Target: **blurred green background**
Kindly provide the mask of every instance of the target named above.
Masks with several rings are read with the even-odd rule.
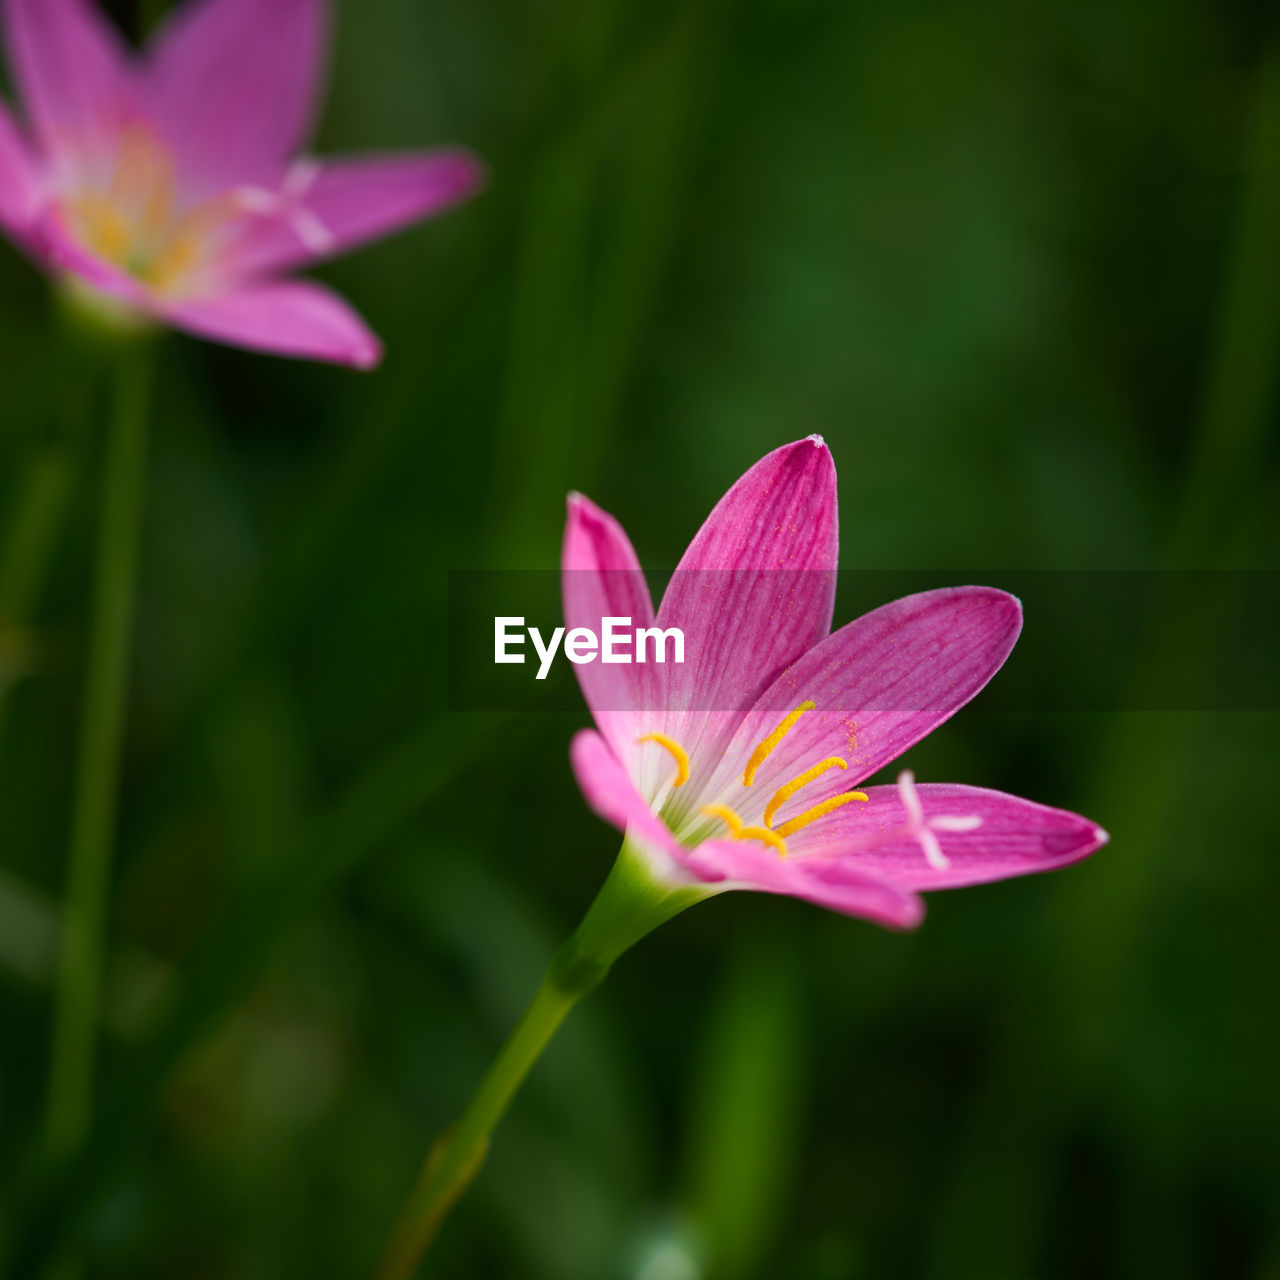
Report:
[[[431,1138],[452,1120],[610,865],[617,837],[584,809],[564,755],[579,714],[446,714],[446,571],[555,566],[566,489],[581,488],[624,520],[646,566],[667,570],[726,485],[769,448],[817,430],[830,442],[841,478],[842,566],[959,572],[1001,586],[1001,570],[1276,566],[1280,334],[1280,54],[1272,6],[1188,0],[775,0],[520,4],[354,0],[341,4],[321,150],[466,142],[492,164],[492,188],[470,206],[325,270],[387,339],[388,361],[371,377],[166,340],[157,402],[95,1131],[83,1159],[52,1175],[36,1160],[49,1035],[49,997],[84,649],[104,379],[59,331],[48,284],[7,248],[0,258],[0,516],[49,440],[66,440],[70,514],[45,588],[0,636],[0,1230],[12,1280],[33,1280],[57,1247],[85,1250],[85,1275],[138,1280],[366,1275]],[[984,783],[1089,813],[1113,833],[1104,853],[1067,873],[935,897],[921,933],[900,937],[790,901],[730,894],[680,917],[626,957],[555,1042],[502,1128],[487,1168],[438,1241],[430,1275],[523,1280],[1280,1278],[1275,710],[1045,711],[980,701],[908,757],[922,778]],[[1183,663],[1193,681],[1229,601],[1174,589],[1146,623],[1151,667]],[[135,33],[164,6],[118,4]]]

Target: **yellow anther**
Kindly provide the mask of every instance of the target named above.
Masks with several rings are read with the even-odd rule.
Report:
[[[204,246],[198,233],[192,229],[175,234],[152,259],[145,269],[144,277],[157,291],[166,292],[175,288],[201,262]]]
[[[171,153],[146,127],[135,125],[123,129],[117,148],[114,170],[105,193],[106,199],[130,220],[133,239],[130,252],[144,260],[158,241],[162,239],[174,221],[176,200],[175,166]]]
[[[679,744],[665,734],[654,732],[637,737],[637,743],[652,742],[656,743],[668,751],[675,760],[677,767],[677,775],[673,785],[678,786],[682,785],[688,781],[690,774],[690,767],[688,754]]]
[[[701,813],[706,816],[719,818],[725,823],[731,834],[735,834],[741,830],[743,826],[742,820],[736,812],[727,805],[717,804],[712,804],[703,807]]]
[[[118,137],[114,166],[109,185],[110,196],[119,203],[138,197],[139,192],[151,190],[156,174],[163,166],[161,160],[162,153],[153,136],[144,126],[136,125],[125,125]]]
[[[819,818],[852,801],[867,802],[869,798],[864,792],[852,791],[827,799],[795,818],[790,820],[776,829],[776,833],[783,837],[788,837]]]
[[[178,200],[176,167],[171,152],[153,133],[141,125],[124,128],[116,148],[113,169],[104,182],[70,193],[60,206],[79,239],[91,250],[159,291],[173,293],[186,286],[210,254],[214,235],[230,214],[222,201],[212,199],[183,213]]]
[[[775,849],[781,857],[786,857],[788,852],[785,842],[778,833],[763,827],[745,826],[734,832],[732,838],[736,840],[745,840],[752,839],[759,840]]]
[[[735,840],[756,839],[772,847],[783,857],[788,853],[785,843],[778,834],[764,827],[746,826],[740,817],[731,807],[721,804],[712,804],[703,807],[701,811],[704,815],[721,819],[727,827],[731,838]]]
[[[68,211],[79,233],[89,248],[110,261],[120,264],[127,259],[132,241],[132,231],[126,219],[110,201],[98,192],[86,192],[69,203]]]
[[[231,215],[225,200],[219,198],[210,200],[188,212],[171,225],[167,237],[146,268],[145,277],[154,288],[162,292],[177,291],[178,287],[185,284],[210,256],[210,246],[215,243],[219,228]]]
[[[772,827],[772,820],[777,811],[791,796],[832,767],[837,767],[842,770],[847,769],[847,761],[837,757],[831,757],[812,767],[780,788],[769,802],[764,811],[763,820],[766,827]]]
[[[754,750],[748,762],[743,775],[743,786],[751,786],[756,772],[759,767],[805,712],[815,709],[816,704],[812,701],[805,701],[788,715]]]
[[[173,174],[171,168],[157,168],[147,175],[146,184],[139,191],[136,204],[138,220],[137,237],[143,245],[152,244],[161,239],[175,222],[176,205]]]

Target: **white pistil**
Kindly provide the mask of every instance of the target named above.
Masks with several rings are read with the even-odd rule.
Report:
[[[299,200],[307,194],[320,174],[322,167],[319,161],[309,156],[300,156],[290,167],[286,174],[283,184],[284,194]]]
[[[278,194],[265,188],[253,186],[241,186],[233,189],[230,195],[231,204],[237,211],[250,215],[266,217],[277,215],[283,202]]]
[[[290,224],[300,240],[309,251],[318,256],[328,253],[335,247],[336,239],[318,216],[311,210],[299,207],[289,219]]]
[[[305,205],[306,198],[321,172],[321,164],[307,156],[295,162],[288,171],[278,191],[254,185],[237,187],[232,193],[232,201],[239,211],[252,216],[276,219],[289,228],[308,251],[318,256],[328,253],[336,246],[335,237],[316,212]]]
[[[975,815],[964,816],[942,815],[928,819],[924,815],[923,805],[915,785],[914,773],[908,769],[900,773],[897,783],[899,796],[907,815],[907,824],[910,834],[919,844],[928,863],[937,870],[947,870],[951,864],[943,851],[935,833],[957,833],[977,830],[982,824],[982,817]]]
[[[942,832],[966,832],[978,829],[982,824],[982,818],[976,815],[969,816],[940,816],[930,820],[929,825],[932,830]]]

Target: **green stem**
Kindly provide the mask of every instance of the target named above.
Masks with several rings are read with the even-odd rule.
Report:
[[[559,987],[551,970],[547,971],[528,1010],[490,1067],[459,1122],[433,1146],[416,1189],[410,1197],[379,1272],[380,1280],[409,1280],[451,1208],[467,1188],[486,1158],[490,1137],[525,1078],[570,1010],[586,991],[569,991]]]
[[[85,1138],[92,1109],[94,1053],[101,989],[101,973],[129,652],[131,646],[137,564],[142,520],[151,366],[150,347],[141,341],[119,353],[113,409],[104,459],[93,612],[73,810],[68,881],[56,999],[46,1137],[48,1155],[57,1161],[77,1151]]]
[[[1080,807],[1104,820],[1116,838],[1086,882],[1068,878],[1054,896],[1053,916],[1039,934],[1043,955],[1024,969],[1024,984],[1009,1004],[1002,1042],[989,1067],[986,1087],[974,1108],[966,1146],[930,1242],[932,1273],[966,1274],[979,1264],[983,1274],[1022,1274],[1030,1270],[1059,1170],[1053,1162],[1078,1108],[1094,1103],[1135,1006],[1144,929],[1153,924],[1153,885],[1203,734],[1197,715],[1118,714],[1099,747],[1093,797]],[[1251,134],[1211,360],[1168,561],[1172,569],[1229,566],[1245,546],[1267,439],[1280,387],[1280,42],[1272,42],[1256,73]],[[1162,657],[1135,672],[1132,707],[1155,706],[1145,697],[1172,663],[1192,669],[1214,655],[1230,600],[1216,583],[1189,600],[1173,575],[1151,610],[1141,651]],[[1047,1096],[1041,1084],[1045,1062],[1051,1061],[1070,1086]],[[975,1232],[974,1225],[997,1215],[1007,1227],[996,1235]],[[1033,1014],[1048,1001],[1055,1013],[1048,1024]]]
[[[410,1280],[447,1215],[478,1172],[487,1154],[490,1138],[524,1080],[571,1009],[603,980],[615,960],[652,929],[710,894],[704,887],[671,887],[652,876],[641,853],[626,840],[613,869],[577,931],[553,958],[527,1011],[488,1070],[459,1121],[436,1141],[429,1153],[420,1178],[403,1211],[377,1275],[379,1280]]]
[[[1252,505],[1245,499],[1257,486],[1259,454],[1264,450],[1280,378],[1280,134],[1280,37],[1273,39],[1259,64],[1253,89],[1253,113],[1244,161],[1243,183],[1203,402],[1190,457],[1187,488],[1173,534],[1173,566],[1219,568],[1239,550],[1241,513]]]

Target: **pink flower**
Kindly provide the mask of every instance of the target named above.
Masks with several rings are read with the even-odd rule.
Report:
[[[343,299],[316,283],[286,278],[288,273],[441,211],[473,194],[484,180],[481,163],[463,150],[442,150],[318,161],[298,155],[317,98],[325,40],[325,0],[187,0],[136,58],[89,0],[2,0],[6,45],[26,109],[25,131],[0,104],[0,227],[41,265],[82,282],[138,313],[208,339],[279,354],[371,368],[381,358],[381,343]]]
[[[1008,657],[1021,627],[1021,604],[1005,592],[977,586],[929,591],[889,603],[831,633],[837,554],[836,476],[830,453],[819,436],[776,449],[750,469],[721,499],[687,550],[655,615],[635,553],[619,523],[579,495],[571,495],[562,562],[566,626],[600,630],[605,617],[631,617],[634,626],[683,629],[686,663],[634,663],[575,667],[598,729],[579,732],[570,751],[576,776],[590,807],[629,836],[661,883],[716,892],[741,888],[791,895],[892,927],[911,928],[924,917],[919,891],[963,886],[1061,867],[1085,857],[1107,841],[1106,832],[1085,818],[995,791],[952,784],[917,785],[908,770],[892,785],[853,789],[921,739],[977,694]]]

